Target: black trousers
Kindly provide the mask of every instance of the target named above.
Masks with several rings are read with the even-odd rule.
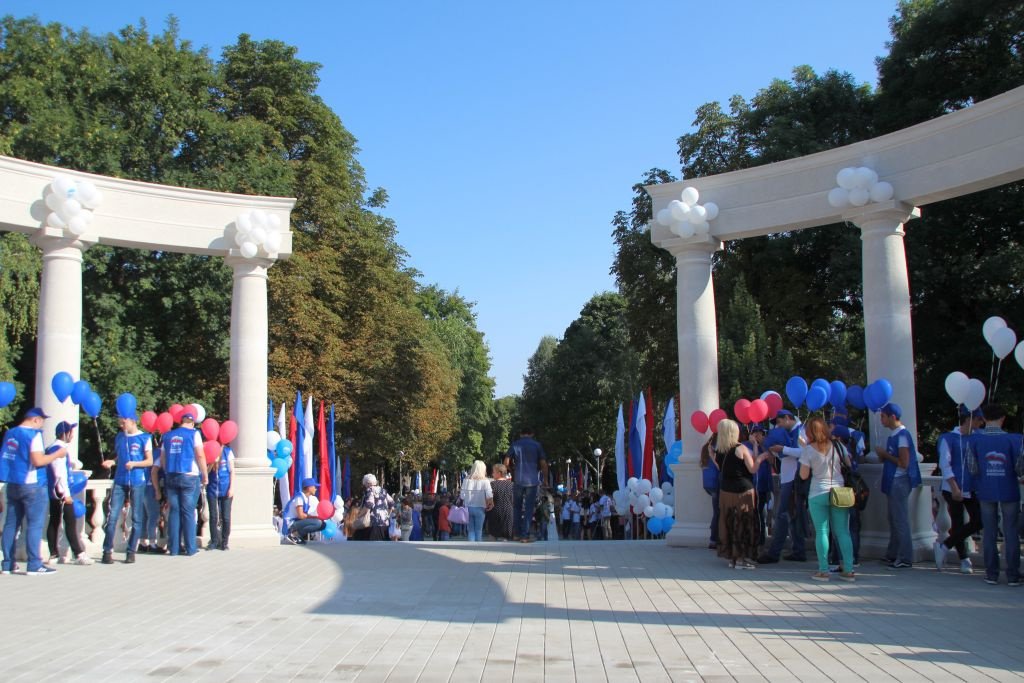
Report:
[[[974,497],[966,498],[961,501],[954,500],[951,493],[947,491],[942,491],[943,497],[947,503],[952,523],[950,533],[943,543],[946,547],[951,549],[955,547],[959,558],[962,560],[968,557],[965,543],[966,539],[982,529],[981,512],[978,500]],[[964,523],[964,515],[965,511],[969,521]]]
[[[77,556],[86,551],[77,532],[77,525],[73,505],[66,505],[63,500],[49,499],[49,522],[47,530],[47,539],[50,555],[54,556],[58,554],[58,533],[61,521],[63,519],[67,541],[74,555]]]

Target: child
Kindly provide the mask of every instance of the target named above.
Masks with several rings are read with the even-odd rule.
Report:
[[[442,496],[438,505],[438,523],[439,541],[445,541],[449,540],[451,531],[451,525],[448,518],[449,514],[448,496]]]

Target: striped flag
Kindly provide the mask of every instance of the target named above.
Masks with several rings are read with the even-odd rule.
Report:
[[[626,490],[626,458],[625,433],[625,425],[622,405],[620,402],[616,423],[616,431],[615,452],[617,481],[619,490]]]
[[[670,398],[666,410],[663,421],[663,439],[666,451],[669,449],[676,439],[676,424],[674,402],[674,398]]]
[[[639,479],[644,479],[644,455],[646,451],[647,430],[646,425],[646,414],[647,410],[646,401],[642,391],[637,402],[637,408],[634,416],[633,429],[636,433],[636,437],[631,439],[631,460],[633,464],[633,476]]]
[[[312,397],[308,396],[303,419],[304,432],[302,441],[303,453],[303,466],[302,473],[303,478],[314,478],[313,453],[313,442],[315,425],[312,402]]]
[[[318,445],[320,461],[320,473],[318,495],[319,500],[333,501],[329,456],[327,445],[327,431],[325,422],[324,401],[320,401],[317,424],[318,436]]]
[[[644,441],[642,477],[652,482],[652,485],[657,486],[654,464],[654,453],[655,437],[654,433],[655,419],[655,408],[651,393],[651,388],[646,389],[646,404],[644,428],[645,437]]]
[[[335,440],[335,407],[333,403],[330,408],[329,420],[327,424],[327,436],[328,450],[327,455],[329,464],[330,480],[330,485],[329,490],[332,503],[336,498],[338,490],[338,475]]]
[[[291,495],[290,476],[285,476],[278,479],[279,491],[279,495],[283,509],[291,499]],[[277,429],[279,435],[283,438],[287,435],[286,404],[282,401],[278,418]]]

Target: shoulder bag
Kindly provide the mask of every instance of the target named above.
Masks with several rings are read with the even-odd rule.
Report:
[[[854,506],[856,499],[853,488],[849,486],[842,486],[840,487],[832,486],[829,493],[830,497],[830,506],[840,508],[849,508]],[[834,444],[831,449],[831,461],[829,465],[830,471],[830,478],[834,484],[833,474],[834,470],[835,450]]]

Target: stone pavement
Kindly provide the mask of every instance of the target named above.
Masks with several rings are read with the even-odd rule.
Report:
[[[1019,680],[1024,678],[1024,588],[985,585],[981,575],[965,576],[922,567],[895,573],[877,564],[863,566],[857,584],[811,582],[812,563],[769,565],[752,571],[730,570],[708,550],[669,548],[661,541],[532,543],[342,543],[204,552],[193,558],[140,555],[135,565],[62,566],[52,577],[0,576],[0,659],[4,680],[229,681],[349,680],[364,681],[515,681],[850,680]]]

